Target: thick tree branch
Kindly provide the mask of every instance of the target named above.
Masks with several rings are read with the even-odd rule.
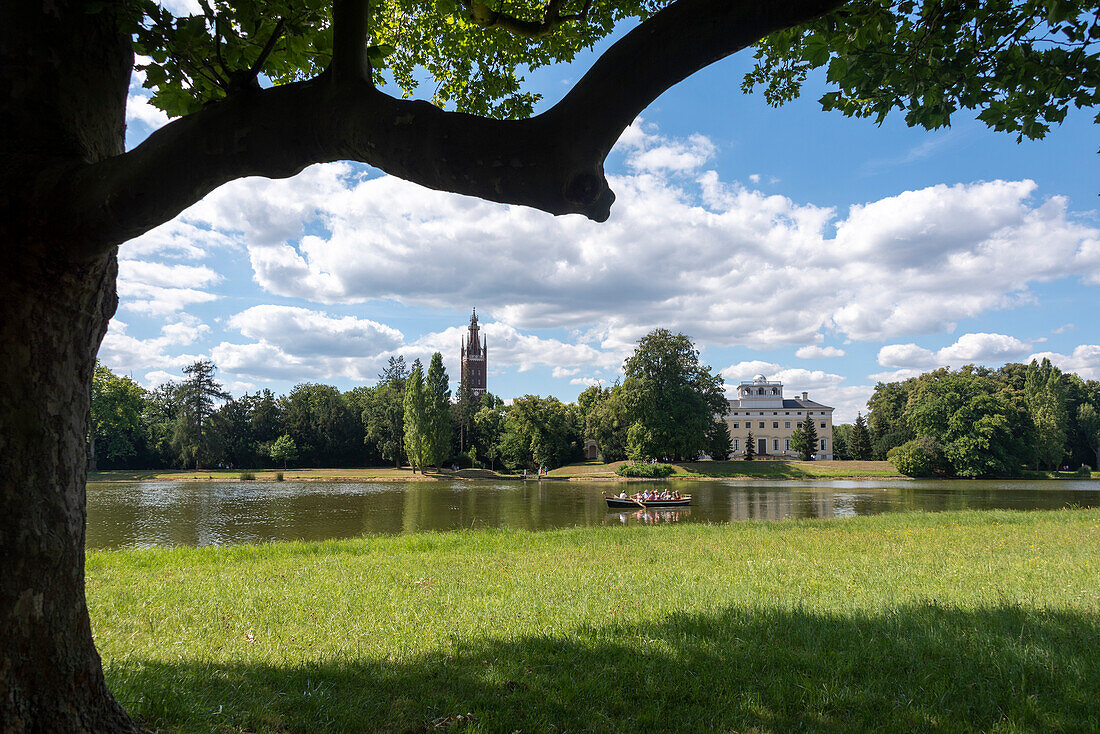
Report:
[[[484,28],[499,28],[523,37],[536,38],[548,35],[565,23],[572,21],[586,19],[591,6],[591,0],[585,0],[581,13],[561,15],[560,10],[565,0],[549,0],[541,22],[523,20],[489,8],[486,4],[477,0],[461,0],[472,23]]]
[[[333,7],[333,54],[331,72],[338,81],[346,82],[371,81],[371,72],[367,49],[367,40],[369,33],[369,0],[335,0]]]
[[[95,164],[46,172],[56,190],[57,211],[39,213],[58,227],[81,226],[80,240],[104,249],[140,234],[169,219],[223,183],[244,176],[287,177],[316,162],[358,160],[427,187],[481,197],[488,200],[532,206],[556,214],[579,213],[601,222],[608,217],[614,197],[603,174],[603,160],[621,133],[646,106],[677,81],[779,29],[791,27],[840,6],[844,0],[815,0],[716,2],[712,0],[678,0],[636,28],[606,52],[564,100],[547,112],[529,120],[503,121],[443,111],[427,103],[397,100],[376,90],[356,74],[365,55],[365,1],[337,2],[336,30],[341,18],[351,18],[337,36],[332,70],[308,82],[289,84],[218,103],[166,125],[131,152]]]

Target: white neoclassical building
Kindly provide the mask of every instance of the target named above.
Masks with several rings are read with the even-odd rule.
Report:
[[[800,398],[784,398],[782,381],[769,381],[764,375],[756,375],[752,381],[737,384],[738,398],[729,400],[729,411],[725,418],[733,444],[732,458],[743,458],[748,434],[752,433],[757,456],[761,458],[794,458],[798,455],[791,445],[791,436],[804,420],[813,420],[817,425],[818,444],[817,459],[832,459],[832,418],[833,408],[809,399],[807,392],[802,392]]]

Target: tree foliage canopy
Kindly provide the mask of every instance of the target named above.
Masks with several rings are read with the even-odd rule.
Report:
[[[724,394],[724,382],[721,376],[710,372],[710,367],[700,363],[698,352],[687,336],[664,329],[656,329],[641,339],[634,352],[624,363],[623,400],[629,427],[627,431],[628,456],[635,460],[665,456],[677,459],[692,458],[705,451],[715,416],[724,416],[728,411],[728,402]]]
[[[757,45],[755,67],[742,84],[746,92],[761,86],[768,101],[777,105],[796,97],[811,70],[824,69],[830,89],[820,100],[823,108],[882,122],[894,109],[903,113],[906,124],[934,129],[949,125],[953,115],[961,109],[978,110],[978,118],[994,129],[1016,133],[1018,138],[1042,138],[1053,124],[1061,123],[1071,107],[1089,108],[1100,102],[1097,86],[1100,76],[1100,20],[1093,0],[872,0],[851,3],[807,23],[774,33]]]
[[[1025,468],[1057,468],[1067,462],[1076,467],[1097,458],[1088,437],[1091,417],[1100,404],[1100,384],[1062,371],[1046,360],[1025,365],[1007,364],[997,370],[969,365],[955,371],[943,368],[897,383],[879,383],[872,399],[872,423],[887,433],[874,432],[874,445],[923,472],[929,470],[969,477],[1017,475]],[[899,415],[895,408],[900,404],[905,406]],[[881,409],[887,416],[874,415]]]
[[[770,34],[756,44],[756,65],[742,83],[746,93],[762,87],[765,98],[776,106],[798,96],[809,73],[823,69],[830,89],[820,100],[824,108],[881,122],[893,111],[901,112],[910,126],[945,127],[960,109],[976,110],[989,127],[1039,139],[1073,107],[1094,107],[1098,100],[1100,22],[1095,1],[1079,0],[873,0],[848,3],[822,16]],[[540,96],[523,88],[523,71],[570,60],[623,23],[643,21],[670,3],[666,0],[508,2],[380,0],[370,2],[365,43],[372,81],[379,86],[393,85],[407,98],[428,82],[431,102],[475,114],[509,118],[530,116]],[[153,103],[175,117],[258,85],[258,75],[275,85],[305,80],[324,72],[333,62],[333,8],[323,0],[252,2],[237,0],[201,0],[199,15],[178,17],[152,0],[135,0],[129,21],[146,86],[154,90]]]

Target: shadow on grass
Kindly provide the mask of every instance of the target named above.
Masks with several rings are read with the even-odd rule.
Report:
[[[874,731],[1099,731],[1100,722],[1100,619],[1093,613],[1050,612],[1007,605],[973,612],[920,604],[870,616],[838,616],[786,610],[745,611],[732,609],[711,615],[675,616],[649,624],[597,624],[564,638],[535,637],[501,640],[456,640],[451,655],[435,653],[397,664],[359,658],[286,667],[188,662],[119,661],[107,667],[110,683],[121,701],[146,724],[172,731],[434,731],[444,717],[472,713],[474,722],[457,722],[452,730],[497,731]]]

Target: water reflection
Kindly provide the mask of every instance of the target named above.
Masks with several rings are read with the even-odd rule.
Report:
[[[836,481],[760,481],[710,480],[686,482],[665,481],[658,485],[694,495],[690,509],[609,512],[602,497],[638,487],[618,482],[523,482],[483,481],[307,483],[303,482],[125,482],[89,484],[87,543],[90,548],[139,547],[165,545],[202,545],[352,537],[367,533],[392,533],[483,527],[504,527],[536,530],[581,525],[653,525],[677,522],[721,522],[841,517],[910,510],[935,511],[963,509],[1052,509],[1070,506],[1100,507],[1100,483],[1085,481],[1004,482]]]

